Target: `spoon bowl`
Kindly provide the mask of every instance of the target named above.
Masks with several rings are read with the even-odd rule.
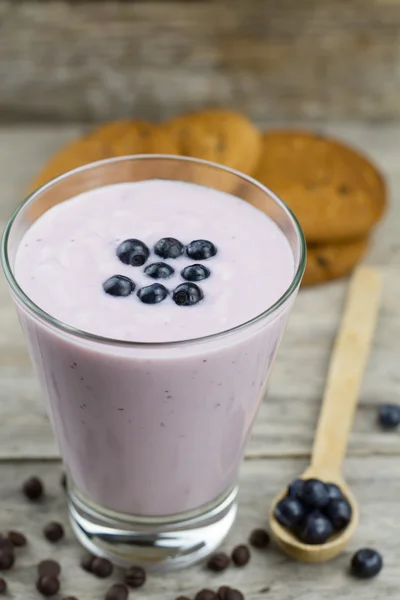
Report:
[[[343,551],[353,536],[358,525],[359,519],[359,509],[357,501],[350,489],[340,475],[327,472],[325,473],[310,466],[302,475],[300,478],[305,479],[315,478],[324,481],[336,484],[342,491],[344,496],[348,501],[352,509],[352,514],[351,521],[344,530],[335,533],[326,543],[319,545],[310,545],[302,542],[290,531],[279,523],[274,516],[274,509],[277,503],[286,496],[286,489],[278,494],[273,501],[269,517],[271,531],[274,538],[279,547],[288,555],[298,561],[314,563],[328,561],[334,558]]]
[[[286,489],[276,496],[269,517],[271,531],[278,545],[289,555],[296,560],[308,562],[322,562],[334,558],[345,548],[355,532],[359,518],[359,511],[357,501],[341,475],[341,468],[345,455],[358,396],[378,314],[381,284],[379,272],[375,269],[367,267],[359,267],[352,278],[341,324],[332,353],[323,400],[312,452],[311,466],[302,474],[302,479],[313,478],[336,484],[350,504],[352,509],[351,521],[346,528],[330,537],[326,543],[318,545],[305,544],[296,538],[294,534],[280,524],[274,517],[274,509],[277,503],[286,496]]]

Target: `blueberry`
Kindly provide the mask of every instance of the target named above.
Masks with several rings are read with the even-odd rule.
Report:
[[[206,279],[210,276],[210,270],[206,267],[200,264],[195,264],[186,267],[181,271],[181,275],[185,280],[190,281],[200,281]]]
[[[276,505],[274,509],[274,516],[277,521],[282,525],[290,529],[294,528],[305,516],[305,509],[301,502],[295,498],[291,498],[285,497],[279,501]]]
[[[186,249],[186,253],[191,259],[196,260],[204,260],[213,257],[217,252],[217,250],[213,243],[207,240],[194,240],[187,245]]]
[[[328,504],[329,500],[329,495],[326,487],[324,483],[317,479],[309,479],[305,480],[299,491],[298,496],[301,501],[310,506],[314,508],[323,508]]]
[[[315,545],[324,544],[333,533],[333,526],[329,519],[319,511],[317,510],[307,514],[297,532],[299,539],[306,544]]]
[[[121,275],[115,275],[107,279],[103,284],[103,288],[106,293],[115,296],[128,296],[134,291],[135,287],[135,283],[129,278],[125,276]]]
[[[343,494],[341,490],[336,484],[330,483],[325,483],[325,487],[328,493],[329,497],[330,500],[343,498]]]
[[[180,306],[188,306],[193,305],[199,302],[203,299],[204,295],[202,291],[196,284],[192,283],[183,283],[178,286],[173,292],[173,299],[176,304]]]
[[[400,422],[400,406],[392,404],[384,404],[379,407],[378,419],[380,424],[383,428],[388,430],[395,429],[399,426]]]
[[[137,295],[142,302],[146,304],[154,304],[162,302],[166,298],[168,294],[168,290],[162,285],[157,283],[144,287],[138,290]]]
[[[303,484],[303,480],[298,478],[291,482],[288,487],[287,492],[287,497],[294,498],[298,497],[298,495],[300,492],[301,488]]]
[[[352,558],[351,565],[351,571],[354,576],[363,579],[368,579],[376,576],[381,571],[383,564],[382,556],[376,551],[369,548],[365,548],[356,552]]]
[[[153,263],[147,266],[144,270],[145,274],[154,279],[166,279],[172,276],[175,270],[169,265],[163,262],[156,262],[158,263]]]
[[[332,499],[324,510],[324,514],[328,517],[332,524],[335,530],[339,531],[347,527],[351,519],[352,513],[351,505],[349,503],[344,497],[339,499]]]
[[[171,259],[175,259],[182,255],[184,250],[184,247],[182,243],[176,239],[171,237],[161,239],[155,244],[154,249],[155,254],[165,259],[169,258]]]
[[[150,252],[148,248],[144,243],[139,240],[135,239],[127,239],[120,244],[117,249],[116,253],[119,259],[125,264],[133,266],[141,266],[145,263],[149,256]]]

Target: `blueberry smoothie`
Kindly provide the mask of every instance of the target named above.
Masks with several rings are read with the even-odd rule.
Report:
[[[31,225],[20,241],[14,263],[15,277],[26,296],[52,318],[52,323],[33,317],[21,303],[17,303],[19,315],[38,374],[49,400],[51,417],[67,470],[73,485],[87,502],[118,514],[157,517],[189,513],[214,502],[234,486],[243,453],[288,316],[288,303],[265,320],[255,319],[278,301],[294,280],[295,258],[286,236],[273,220],[250,204],[230,194],[193,183],[156,179],[147,181],[118,183],[88,190],[49,209]],[[80,331],[78,336],[56,326],[54,320]],[[217,335],[254,320],[251,324],[224,335]]]

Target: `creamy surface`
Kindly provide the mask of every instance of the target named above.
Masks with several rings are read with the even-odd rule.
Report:
[[[294,264],[292,252],[284,235],[271,219],[248,203],[231,195],[194,184],[162,180],[154,180],[138,183],[123,183],[95,189],[53,207],[34,223],[24,236],[17,253],[15,267],[16,277],[26,294],[41,308],[52,316],[79,329],[109,338],[142,342],[162,342],[196,338],[224,331],[252,319],[273,304],[285,291],[293,278]],[[172,278],[159,281],[170,291],[184,281],[179,273],[187,264],[202,263],[210,269],[211,277],[197,283],[204,293],[204,300],[193,306],[177,306],[170,297],[158,304],[150,305],[142,303],[136,295],[139,288],[156,282],[145,274],[144,267],[159,260],[168,263],[176,270]],[[116,254],[116,248],[125,239],[136,238],[142,241],[152,250],[156,242],[162,237],[175,237],[185,245],[196,239],[210,240],[218,249],[216,256],[203,261],[196,261],[184,256],[174,259],[161,259],[153,253],[141,268],[122,264]],[[136,283],[135,293],[127,297],[114,297],[104,292],[101,284],[114,274],[126,275]]]

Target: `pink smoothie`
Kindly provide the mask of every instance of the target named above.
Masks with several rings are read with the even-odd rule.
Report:
[[[49,398],[52,418],[64,461],[76,489],[89,501],[109,510],[135,515],[162,516],[191,511],[215,500],[232,488],[289,311],[288,302],[270,316],[231,334],[198,341],[193,340],[225,331],[252,320],[274,304],[288,288],[294,276],[294,257],[284,234],[270,218],[249,204],[229,194],[193,184],[154,179],[146,182],[117,184],[92,190],[51,208],[31,226],[20,243],[15,260],[15,277],[28,297],[49,315],[77,329],[109,340],[72,335],[33,317],[19,304],[19,314],[36,368]],[[161,258],[153,253],[156,242],[166,236],[178,239],[185,247],[193,240],[209,240],[216,248],[215,256],[194,261],[183,252],[178,258]],[[201,264],[209,270],[209,278],[195,282],[204,298],[191,306],[175,304],[173,290],[185,282],[180,272],[192,264]],[[138,238],[151,252],[143,266],[122,263],[116,251],[125,239]],[[117,274],[127,277],[136,287],[128,296],[113,296],[103,290],[104,281]],[[163,284],[169,294],[160,303],[148,304],[140,300],[138,290],[155,283]],[[175,270],[168,279],[151,279],[144,268],[161,260]]]

